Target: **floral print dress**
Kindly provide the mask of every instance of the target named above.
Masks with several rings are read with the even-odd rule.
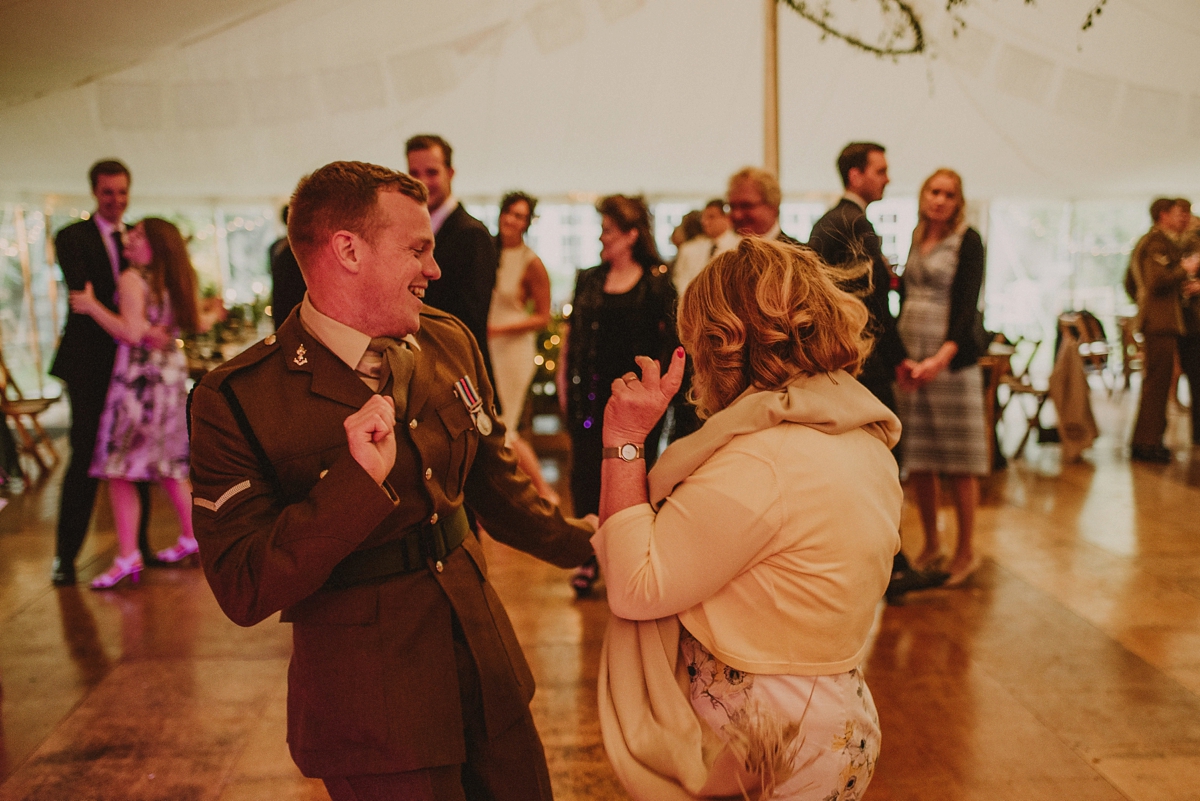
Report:
[[[160,350],[119,342],[89,474],[94,478],[139,481],[181,480],[188,478],[189,454],[186,415],[187,384],[189,377],[186,356],[173,338],[169,347]],[[166,294],[158,302],[152,297],[148,286],[143,282],[146,315],[151,325],[164,325],[169,330],[174,328],[170,304]]]
[[[680,652],[688,671],[691,704],[697,715],[739,754],[746,754],[747,768],[755,768],[765,776],[763,798],[775,801],[860,801],[873,774],[880,747],[880,726],[873,701],[860,669],[832,675],[814,676],[746,673],[722,663],[685,629],[681,632]]]

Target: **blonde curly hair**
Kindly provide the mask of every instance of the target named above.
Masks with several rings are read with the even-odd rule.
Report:
[[[870,317],[862,301],[839,287],[833,272],[812,250],[747,236],[735,250],[716,256],[688,286],[681,302],[678,325],[681,341],[693,359],[695,372],[689,397],[703,420],[727,406],[750,386],[764,390],[781,389],[797,377],[845,370],[856,376],[874,341],[866,329]]]

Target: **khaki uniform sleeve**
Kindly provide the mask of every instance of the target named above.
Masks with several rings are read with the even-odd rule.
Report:
[[[1179,253],[1162,235],[1149,240],[1141,251],[1140,270],[1142,283],[1148,293],[1160,296],[1166,296],[1177,293],[1186,277],[1185,273],[1180,264]]]
[[[563,568],[579,566],[593,555],[590,537],[594,532],[590,525],[579,520],[564,517],[559,508],[539,496],[528,477],[519,470],[514,454],[504,443],[505,428],[497,421],[490,436],[479,436],[479,445],[465,485],[466,503],[481,517],[489,535],[508,545]],[[479,380],[485,409],[494,410],[494,391],[486,376],[479,347],[473,347],[475,372]]]
[[[285,505],[272,477],[244,437],[225,397],[207,382],[197,386],[192,401],[191,463],[193,487],[193,522],[206,577],[223,611],[238,625],[250,626],[305,598],[324,584],[335,565],[358,546],[391,512],[395,506],[385,491],[345,452],[302,499]]]

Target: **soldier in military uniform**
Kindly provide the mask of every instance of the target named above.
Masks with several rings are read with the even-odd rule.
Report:
[[[407,176],[375,165],[337,161],[302,179],[290,203],[289,236],[309,287],[300,309],[276,333],[208,376],[196,388],[192,405],[195,529],[207,578],[225,614],[240,625],[253,625],[282,610],[282,620],[293,624],[294,650],[289,670],[288,739],[292,756],[305,775],[323,778],[333,799],[551,799],[545,757],[528,709],[533,679],[500,601],[486,579],[487,565],[462,508],[468,502],[496,539],[566,568],[590,558],[591,524],[565,518],[535,492],[504,445],[504,428],[493,418],[493,395],[477,345],[459,319],[423,306],[424,289],[438,274],[424,186]]]
[[[1183,253],[1178,240],[1190,221],[1190,204],[1181,200],[1161,198],[1152,202],[1150,211],[1154,224],[1136,245],[1131,258],[1127,286],[1134,288],[1138,306],[1136,325],[1143,335],[1145,352],[1143,380],[1137,418],[1132,440],[1132,459],[1164,463],[1171,461],[1171,453],[1162,443],[1166,427],[1166,413],[1179,338],[1185,334],[1182,306],[1182,286],[1188,276],[1181,263]]]

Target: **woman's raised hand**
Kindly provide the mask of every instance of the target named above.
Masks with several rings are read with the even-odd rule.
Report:
[[[605,408],[602,439],[605,447],[615,447],[628,442],[643,443],[651,430],[659,420],[682,384],[685,360],[684,349],[680,347],[675,350],[666,375],[662,375],[659,363],[645,356],[638,356],[635,360],[642,373],[640,380],[633,371],[613,381],[612,394]]]
[[[70,308],[77,313],[91,316],[98,302],[95,296],[93,286],[91,282],[87,282],[84,289],[79,291],[70,291],[68,299]]]

